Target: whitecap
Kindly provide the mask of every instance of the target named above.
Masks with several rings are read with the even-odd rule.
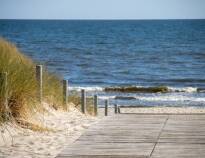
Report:
[[[87,91],[102,91],[105,89],[103,87],[95,86],[87,87],[89,86],[77,86],[75,87],[74,85],[73,87],[69,87],[69,90],[73,91],[71,90],[78,91],[82,91],[80,90],[85,89]]]

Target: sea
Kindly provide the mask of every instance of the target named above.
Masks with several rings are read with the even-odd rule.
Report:
[[[0,20],[0,37],[4,38],[12,42],[26,55],[32,58],[36,63],[45,65],[48,71],[55,73],[65,79],[68,79],[69,85],[68,90],[70,95],[75,92],[79,94],[81,89],[85,89],[89,98],[96,94],[98,95],[100,105],[103,106],[105,99],[109,99],[110,105],[118,104],[122,106],[144,106],[148,107],[159,106],[190,107],[205,107],[205,20]],[[157,87],[162,86],[167,87],[168,92],[132,92],[122,91],[107,92],[104,88],[111,87],[131,87]]]

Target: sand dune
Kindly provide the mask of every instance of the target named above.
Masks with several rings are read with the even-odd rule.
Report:
[[[83,132],[86,129],[92,124],[96,122],[98,119],[90,116],[86,116],[81,114],[77,109],[71,108],[69,112],[59,111],[52,109],[47,107],[47,112],[43,115],[38,113],[35,117],[38,119],[47,127],[55,130],[54,132],[50,132],[46,131],[42,132],[36,132],[28,129],[24,129],[10,123],[5,124],[0,127],[1,132],[0,139],[0,157],[13,158],[42,158],[46,157],[51,158],[55,157],[65,146],[71,143],[79,137]]]

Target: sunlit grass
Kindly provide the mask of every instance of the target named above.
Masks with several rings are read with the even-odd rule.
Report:
[[[7,94],[8,106],[5,106],[5,102],[4,98],[5,94],[5,89],[4,89],[2,80],[0,77],[0,123],[12,119],[17,120],[18,123],[19,118],[24,118],[24,120],[32,115],[36,110],[43,111],[43,108],[38,101],[37,95],[38,89],[36,78],[36,64],[28,57],[22,54],[16,47],[16,46],[3,39],[0,39],[0,73],[7,72],[8,83],[6,88]],[[44,66],[43,73],[43,101],[48,103],[52,107],[56,109],[70,109],[63,104],[63,95],[62,78],[54,74],[49,73]],[[69,95],[68,99],[69,103],[73,103],[80,111],[81,100],[79,94],[75,93]],[[93,115],[93,99],[88,97],[87,102],[87,113]]]
[[[72,92],[68,97],[68,101],[73,103],[78,110],[81,111],[81,99],[80,95],[76,92]],[[94,115],[94,102],[93,97],[87,97],[86,100],[86,110],[87,114],[92,115]]]
[[[40,106],[37,101],[37,86],[35,70],[36,64],[29,58],[24,55],[12,44],[8,42],[3,39],[0,39],[0,73],[7,72],[8,76],[8,83],[6,88],[8,95],[7,100],[8,98],[8,108],[5,108],[3,97],[4,99],[4,93],[5,93],[2,85],[0,85],[0,122],[4,122],[6,118],[5,116],[9,114],[15,118],[18,117],[26,117],[29,112],[38,106]],[[43,96],[44,100],[57,109],[59,108],[63,108],[62,100],[63,96],[62,91],[62,86],[61,79],[55,75],[48,73],[44,68],[43,75]]]

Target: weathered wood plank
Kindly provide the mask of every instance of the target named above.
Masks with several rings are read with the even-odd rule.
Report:
[[[178,143],[158,143],[153,154],[151,158],[204,158],[205,156],[205,144],[188,144],[184,143],[180,144]]]
[[[66,147],[65,149],[57,158],[118,158],[142,158],[147,157],[156,158],[179,158],[190,157],[205,158],[205,115],[150,115],[122,114],[118,114],[120,115],[107,116],[97,124],[91,127],[73,144]]]
[[[96,125],[91,127],[72,145],[67,147],[58,157],[81,157],[85,156],[90,157],[96,157],[96,155],[104,157],[120,157],[118,156],[125,157],[148,157],[150,154],[157,139],[159,132],[162,127],[165,120],[167,116],[144,116],[128,115],[130,116],[124,115],[118,115],[114,116],[109,116],[105,118]]]
[[[152,158],[165,158],[163,157],[170,158],[193,158],[195,157],[200,158],[204,158],[205,156],[205,116],[203,115],[170,115],[166,125],[163,130],[160,137],[158,142],[152,155]]]
[[[74,155],[78,156],[79,155],[149,155],[151,150],[152,150],[154,143],[116,143],[112,143],[90,144],[82,144],[76,143],[74,146],[66,148],[66,152],[65,150],[61,155],[70,155],[68,156]]]
[[[138,156],[134,155],[82,155],[77,157],[78,158],[106,158],[104,157],[109,158],[149,158],[149,156],[139,155]],[[76,158],[76,156],[60,156],[57,158]]]

